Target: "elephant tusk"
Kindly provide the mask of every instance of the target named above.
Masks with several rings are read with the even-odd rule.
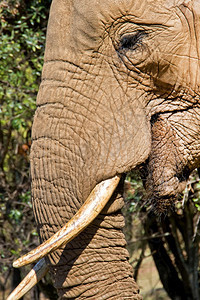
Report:
[[[46,263],[44,258],[42,258],[33,268],[22,281],[14,290],[8,297],[7,300],[17,300],[21,298],[24,295],[35,285],[44,277],[47,272],[49,268],[47,264]]]
[[[109,200],[117,186],[119,182],[121,177],[120,175],[116,175],[116,176],[110,179],[103,181],[97,185],[95,187],[92,191],[87,199],[79,210],[66,225],[65,225],[56,233],[50,238],[42,244],[35,249],[18,259],[13,263],[13,267],[17,268],[31,263],[51,253],[60,247],[66,244],[74,238],[90,224],[98,215],[104,207]]]

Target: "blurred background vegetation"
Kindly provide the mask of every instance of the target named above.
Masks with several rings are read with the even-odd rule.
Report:
[[[2,292],[0,298],[4,300],[7,289],[13,289],[21,280],[27,272],[26,267],[22,270],[12,269],[12,262],[19,256],[38,245],[38,238],[32,212],[30,189],[29,166],[29,154],[31,142],[31,132],[32,120],[36,105],[35,104],[42,69],[46,30],[50,4],[51,0],[42,1],[31,0],[27,1],[23,0],[9,0],[5,1],[0,1],[0,62],[0,169],[0,287]],[[29,297],[32,299],[37,299],[41,289],[40,287],[35,289]],[[43,290],[48,292],[49,288]]]
[[[12,268],[12,262],[18,257],[34,248],[39,242],[33,218],[30,191],[29,164],[29,154],[31,143],[31,130],[32,120],[35,109],[35,102],[42,68],[47,22],[51,0],[28,0],[6,0],[0,2],[0,31],[1,35],[0,46],[0,187],[0,298],[5,299],[6,295],[18,284],[28,271],[30,267],[26,267],[21,270]],[[176,203],[175,210],[167,215],[162,219],[154,215],[145,199],[145,191],[138,172],[130,173],[127,177],[125,185],[125,200],[124,214],[126,218],[126,225],[125,232],[131,263],[134,269],[134,276],[138,282],[143,292],[144,299],[199,299],[199,231],[200,209],[200,186],[198,169],[191,176],[186,189],[184,193]],[[52,287],[50,279],[47,275],[24,299],[57,299],[56,293]],[[141,277],[149,278],[158,277],[152,284],[142,281]]]

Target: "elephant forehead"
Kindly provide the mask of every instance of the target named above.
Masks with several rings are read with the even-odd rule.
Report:
[[[154,1],[150,0],[135,1],[131,0],[78,0],[71,1],[67,0],[54,0],[51,7],[50,18],[48,26],[46,58],[47,60],[49,56],[52,60],[52,50],[58,56],[61,48],[63,53],[59,56],[63,58],[64,49],[72,52],[98,49],[101,45],[106,33],[110,33],[109,28],[114,25],[125,22],[140,24],[147,24],[151,25],[156,24],[160,25],[164,24],[173,27],[175,20],[180,21],[175,12],[177,6],[178,6],[184,1],[178,0],[169,1],[157,0]],[[51,49],[56,48],[54,51]]]
[[[100,0],[102,1],[96,0],[73,0],[74,15],[80,19],[81,15],[94,25],[98,25],[99,20],[103,19],[107,17],[113,21],[118,18],[125,16],[132,16],[136,20],[139,18],[141,20],[145,20],[151,24],[155,22],[159,23],[166,22],[169,18],[170,10],[174,9],[183,3],[183,0],[142,0]],[[184,2],[184,3],[192,5],[193,0]],[[156,15],[157,19],[152,18]],[[74,20],[77,21],[77,19]]]

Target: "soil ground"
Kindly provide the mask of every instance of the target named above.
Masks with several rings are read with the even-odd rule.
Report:
[[[146,257],[143,261],[139,271],[138,278],[137,282],[140,288],[140,292],[143,297],[143,300],[170,300],[165,291],[159,278],[159,276],[153,260],[151,256],[148,256],[148,249],[147,251]]]

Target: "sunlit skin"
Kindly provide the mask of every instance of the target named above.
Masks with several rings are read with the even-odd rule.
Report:
[[[144,1],[122,0],[117,1],[53,0],[48,27],[44,66],[32,131],[31,168],[33,207],[41,241],[45,242],[64,226],[78,211],[96,185],[119,174],[124,174],[142,164],[144,168],[145,183],[151,204],[158,213],[162,213],[171,208],[176,197],[183,190],[190,172],[195,168],[200,166],[200,132],[199,73],[200,5],[199,1],[176,1],[148,0]],[[138,288],[134,281],[122,231],[124,223],[120,210],[123,205],[123,179],[105,209],[95,218],[91,224],[68,244],[59,248],[46,258],[60,299],[128,299],[140,299]]]

